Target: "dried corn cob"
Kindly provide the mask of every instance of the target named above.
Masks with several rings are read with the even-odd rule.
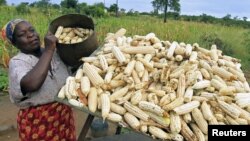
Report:
[[[192,87],[188,87],[186,90],[185,94],[184,95],[184,101],[186,102],[190,102],[192,99],[193,94],[193,90]]]
[[[90,90],[90,81],[88,77],[85,76],[81,78],[81,89],[82,93],[86,96],[88,96],[88,94]]]
[[[55,33],[55,37],[58,38],[59,38],[59,37],[63,31],[63,26],[58,26],[58,27]]]
[[[104,84],[104,80],[102,78],[92,66],[88,63],[84,63],[83,68],[84,73],[86,74],[92,83],[94,85],[98,87]]]
[[[170,123],[170,121],[169,117],[162,117],[157,115],[150,112],[146,112],[146,114],[148,114],[152,120],[161,125],[165,127],[168,127]]]
[[[175,99],[175,100],[168,104],[164,106],[163,107],[164,110],[169,111],[183,104],[184,100],[184,98],[183,97],[179,97]]]
[[[149,132],[154,136],[160,139],[167,140],[165,139],[170,139],[172,138],[168,135],[170,134],[168,134],[164,131],[161,129],[157,127],[151,126],[149,126]]]
[[[113,93],[112,94],[110,97],[110,100],[111,102],[119,98],[124,96],[128,91],[128,87],[126,87],[128,86],[124,87],[121,89],[119,89]]]
[[[96,112],[97,108],[97,101],[98,103],[97,98],[97,91],[95,87],[91,87],[90,90],[88,97],[88,105],[89,111],[94,112],[92,113]]]
[[[64,99],[65,97],[65,84],[60,90],[57,97],[61,99]]]
[[[131,101],[130,99],[131,104],[136,105],[142,100],[142,95],[141,90],[139,90],[135,92],[133,96],[132,94]]]
[[[236,76],[222,68],[216,67],[218,66],[213,66],[212,69],[213,73],[218,75],[221,76],[221,77],[226,79],[227,80],[233,80],[237,79],[237,76]]]
[[[143,111],[136,106],[135,106],[128,102],[125,102],[124,104],[124,108],[130,113],[134,115],[144,121],[148,121],[149,119],[149,115],[148,115]]]
[[[178,43],[174,41],[171,45],[169,49],[167,51],[167,58],[171,58],[173,55],[176,48],[178,44]]]
[[[181,133],[186,140],[189,141],[198,141],[198,139],[191,129],[190,129],[186,123],[182,120],[181,122],[182,128],[181,129]]]
[[[197,125],[193,123],[190,124],[190,125],[194,133],[198,139],[200,141],[205,141],[205,136],[204,135]]]
[[[179,78],[177,92],[177,97],[184,97],[185,89],[186,89],[185,76],[184,74],[181,74]]]
[[[103,120],[104,120],[108,117],[110,110],[110,103],[109,94],[107,93],[103,93],[102,95],[101,93],[100,99],[101,97],[101,102],[102,116]]]
[[[161,109],[161,107],[153,103],[152,103],[145,101],[140,101],[139,103],[139,107],[140,109],[154,113],[160,116],[163,116],[164,111],[165,110]]]
[[[199,101],[192,101],[190,102],[175,108],[172,110],[174,111],[178,114],[176,115],[181,115],[186,114],[190,112],[194,109],[198,107],[199,107],[200,103]]]
[[[221,109],[227,113],[229,115],[235,118],[238,118],[239,117],[241,112],[236,108],[228,104],[223,101],[218,100],[218,103]]]
[[[181,121],[180,116],[173,112],[170,112],[170,127],[171,133],[175,133],[175,134],[180,132],[181,130]]]
[[[102,55],[98,55],[98,58],[99,60],[103,70],[106,71],[108,70],[108,64],[106,58]]]
[[[119,62],[121,64],[125,63],[126,61],[126,59],[124,55],[120,50],[118,47],[114,46],[112,48],[112,52],[116,58]]]
[[[137,46],[139,47],[127,47],[123,49],[122,48],[122,52],[129,54],[155,54],[155,49],[151,46],[141,46],[143,47]]]
[[[198,108],[195,108],[192,112],[192,116],[194,120],[203,133],[206,134],[208,133],[208,126],[207,122],[204,118],[201,112]]]
[[[118,114],[114,113],[109,113],[107,117],[108,120],[115,122],[121,122],[122,120],[122,116]]]
[[[125,120],[133,129],[138,130],[139,130],[140,126],[140,123],[138,119],[133,115],[129,113],[125,113],[124,118]]]
[[[126,109],[119,105],[114,103],[110,103],[112,104],[110,106],[112,107],[110,107],[112,112],[114,112],[118,114],[123,115],[126,113]]]
[[[183,115],[183,119],[186,123],[190,123],[192,120],[191,114],[189,113]]]

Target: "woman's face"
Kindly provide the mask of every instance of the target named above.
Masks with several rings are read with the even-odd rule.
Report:
[[[14,36],[14,45],[22,51],[22,52],[27,53],[31,53],[39,49],[40,49],[40,41],[38,33],[35,30],[33,26],[29,23],[25,21],[23,21],[16,25],[16,29],[15,27],[13,38]]]

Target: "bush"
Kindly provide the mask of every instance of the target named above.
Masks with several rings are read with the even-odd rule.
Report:
[[[6,70],[5,70],[0,67],[0,91],[7,91],[8,85],[8,78]]]
[[[210,49],[210,47],[214,44],[216,45],[218,49],[222,50],[224,54],[228,55],[232,55],[233,53],[232,46],[229,44],[225,42],[220,38],[219,37],[216,33],[212,33],[210,34],[204,34],[200,36],[201,41],[202,39],[203,44],[206,48]]]
[[[20,13],[25,14],[29,14],[30,13],[30,9],[27,4],[23,3],[19,4],[16,8],[17,12]]]

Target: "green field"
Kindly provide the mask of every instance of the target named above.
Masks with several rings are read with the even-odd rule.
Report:
[[[150,32],[154,32],[161,40],[177,41],[179,42],[190,43],[192,44],[197,42],[202,47],[209,48],[213,43],[217,43],[218,48],[221,48],[224,52],[226,54],[233,56],[242,60],[242,66],[245,71],[250,69],[250,58],[249,54],[250,42],[250,30],[239,27],[232,27],[220,25],[200,23],[196,22],[190,22],[170,20],[169,19],[167,23],[163,23],[161,19],[155,17],[145,16],[123,16],[118,18],[109,16],[108,17],[98,18],[94,18],[95,26],[98,37],[99,44],[102,45],[106,33],[111,32],[115,32],[122,27],[128,30],[126,36],[140,35],[144,35]],[[8,21],[14,18],[23,18],[31,22],[40,34],[42,40],[47,31],[49,23],[56,17],[63,15],[57,11],[51,11],[50,16],[44,14],[37,9],[32,9],[31,14],[18,14],[13,7],[0,7],[0,25],[1,27]],[[2,55],[2,47],[0,50],[0,55]],[[3,46],[2,41],[0,41],[0,46]]]

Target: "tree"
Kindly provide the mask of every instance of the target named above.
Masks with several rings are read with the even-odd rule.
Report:
[[[50,9],[50,8],[52,5],[50,2],[50,0],[41,0],[34,2],[30,4],[30,7],[36,7],[45,14],[49,16],[49,18],[51,14]]]
[[[231,19],[231,15],[229,14],[228,14],[221,19],[226,20],[230,20]]]
[[[77,6],[78,0],[65,0],[61,1],[60,5],[65,8],[74,8],[74,10]]]
[[[108,9],[109,12],[114,12],[115,13],[117,9],[119,9],[117,4],[114,4],[110,5],[110,7]]]
[[[6,0],[0,0],[0,5],[6,5]]]
[[[247,21],[248,18],[247,17],[243,17],[243,21]]]
[[[151,2],[153,7],[154,7],[154,9],[158,11],[159,10],[164,12],[164,23],[166,23],[167,17],[167,12],[170,11],[176,12],[179,13],[180,11],[180,4],[179,0],[154,0]]]
[[[20,13],[26,14],[30,13],[30,10],[28,6],[29,3],[25,2],[23,2],[19,4],[16,8],[17,12]]]
[[[161,2],[160,1],[162,0],[155,0],[151,2],[154,9],[153,13],[157,15],[158,15],[159,12],[161,7]]]
[[[76,11],[79,13],[85,13],[83,14],[87,13],[85,11],[88,6],[87,3],[82,2],[82,3],[77,4]]]

